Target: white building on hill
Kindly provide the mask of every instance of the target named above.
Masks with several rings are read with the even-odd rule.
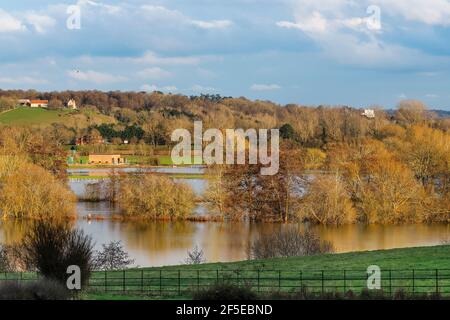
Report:
[[[371,119],[375,118],[375,111],[372,109],[365,109],[363,113],[361,115],[366,117],[367,118]]]

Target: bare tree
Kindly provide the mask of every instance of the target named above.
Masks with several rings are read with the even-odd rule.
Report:
[[[290,227],[281,232],[261,237],[255,241],[250,245],[249,256],[250,259],[265,259],[278,257],[305,256],[333,252],[334,248],[330,242],[321,240],[316,233],[308,229],[300,233],[295,227]]]
[[[128,253],[124,249],[121,241],[112,241],[108,244],[102,244],[102,250],[96,253],[94,260],[94,265],[95,269],[100,270],[116,270],[125,269],[131,265],[136,261],[130,258]]]
[[[192,250],[187,252],[188,257],[184,260],[185,264],[201,264],[206,262],[206,260],[204,257],[204,253],[202,249],[198,248],[198,246],[195,246]]]

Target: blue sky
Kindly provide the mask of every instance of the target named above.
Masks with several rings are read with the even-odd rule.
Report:
[[[227,96],[244,96],[254,99],[268,99],[280,103],[297,103],[306,105],[343,104],[358,107],[377,105],[392,108],[402,99],[420,99],[433,108],[450,109],[450,0],[444,0],[184,0],[130,1],[102,0],[96,1],[30,0],[12,1],[0,0],[0,88],[13,88],[45,90],[77,90],[82,89],[152,91],[157,90],[187,94],[216,93]],[[77,5],[80,10],[80,29],[67,29],[67,7]]]

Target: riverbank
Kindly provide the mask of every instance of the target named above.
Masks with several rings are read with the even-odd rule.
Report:
[[[210,263],[198,265],[183,265],[126,270],[126,279],[140,279],[141,275],[162,274],[166,282],[171,279],[175,281],[180,273],[183,281],[189,282],[194,287],[199,278],[204,285],[207,280],[215,279],[215,275],[229,274],[232,280],[237,278],[257,280],[256,275],[261,274],[267,277],[273,273],[274,291],[278,283],[278,276],[282,275],[281,288],[291,288],[301,280],[301,271],[307,286],[307,275],[318,275],[325,274],[325,279],[334,283],[341,280],[344,270],[347,272],[347,288],[351,289],[355,284],[355,275],[361,276],[359,280],[364,281],[368,266],[374,265],[379,266],[383,277],[382,284],[384,290],[386,286],[401,286],[397,277],[389,283],[386,275],[401,274],[401,284],[406,286],[405,282],[412,281],[414,274],[419,275],[420,284],[432,287],[436,271],[444,272],[439,284],[443,292],[449,291],[448,271],[450,267],[450,245],[440,245],[442,246],[422,247],[345,253],[339,254],[330,254],[302,257],[295,257],[224,263]],[[173,295],[148,296],[144,294],[120,292],[116,295],[108,292],[89,293],[84,295],[84,299],[165,299],[190,298],[189,292],[185,291],[181,296]],[[123,271],[108,273],[108,277],[119,279]],[[103,273],[93,274],[94,278],[100,279]],[[176,288],[176,283],[170,285]]]

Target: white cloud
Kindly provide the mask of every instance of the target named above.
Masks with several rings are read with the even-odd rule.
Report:
[[[146,20],[155,21],[167,20],[178,21],[178,22],[183,21],[187,19],[181,12],[175,10],[171,10],[163,6],[155,5],[145,5],[141,6],[141,8],[144,12]]]
[[[48,82],[47,80],[37,77],[36,78],[28,76],[20,76],[16,77],[0,77],[0,83],[9,84],[20,84],[18,85],[25,84],[29,84],[36,85],[43,84],[47,84]]]
[[[280,86],[276,84],[253,84],[250,88],[251,90],[256,91],[271,91],[281,89],[281,86]]]
[[[21,31],[26,30],[26,28],[22,23],[21,21],[2,9],[0,9],[0,33],[3,32],[8,32]]]
[[[151,79],[160,79],[170,77],[172,74],[169,72],[165,70],[158,67],[153,67],[151,68],[147,68],[137,72],[137,75],[142,78]]]
[[[275,23],[280,27],[291,29],[297,29],[301,30],[305,32],[324,32],[327,30],[328,24],[327,20],[323,17],[321,13],[314,11],[312,14],[297,21],[297,22],[282,21]]]
[[[158,65],[196,65],[200,63],[201,59],[200,57],[189,56],[183,57],[163,57],[159,56],[153,52],[149,51],[142,56],[137,58],[130,58],[131,61],[138,63]]]
[[[381,39],[382,29],[373,27],[375,16],[373,12],[367,13],[367,16],[357,16],[367,12],[369,1],[357,2],[346,0],[296,0],[294,7],[294,21],[280,21],[275,24],[279,27],[300,30],[317,44],[323,50],[324,54],[342,63],[346,64],[373,67],[385,66],[399,68],[414,65],[427,63],[426,55],[418,50],[402,46],[398,44],[385,42]],[[385,7],[380,7],[382,13]]]
[[[431,93],[427,94],[426,93],[425,97],[428,98],[434,99],[439,97],[439,95]]]
[[[233,22],[230,20],[222,19],[224,20],[201,20],[193,19],[185,15],[181,12],[176,10],[172,10],[160,5],[144,5],[140,7],[144,11],[146,19],[154,23],[164,21],[167,23],[171,23],[171,25],[181,24],[185,24],[192,25],[199,28],[204,29],[224,29],[232,26]]]
[[[38,33],[44,33],[49,29],[55,26],[56,25],[56,21],[52,17],[32,12],[29,12],[25,14],[25,21],[29,24],[31,24]]]
[[[145,84],[140,87],[141,90],[148,92],[158,91],[167,92],[173,92],[178,90],[176,86],[165,86],[161,87],[154,85],[149,85]]]
[[[107,13],[110,14],[116,14],[120,12],[122,8],[118,6],[116,6],[105,4],[100,2],[96,2],[91,0],[79,0],[77,3],[77,5],[82,6],[91,6],[99,8],[103,10]]]
[[[212,87],[204,86],[196,84],[190,89],[194,92],[199,93],[204,93],[217,92],[218,90]]]
[[[91,82],[98,84],[112,83],[126,81],[127,79],[126,77],[120,76],[95,71],[91,70],[86,71],[72,70],[71,70],[67,72],[67,74],[70,78],[80,81],[84,81]]]
[[[379,0],[377,2],[383,11],[391,15],[398,15],[410,21],[414,21],[430,25],[437,25],[450,26],[450,2],[446,0]]]
[[[209,21],[195,20],[191,20],[190,23],[195,26],[204,29],[224,29],[229,27],[233,24],[232,21],[228,20],[213,20]]]

